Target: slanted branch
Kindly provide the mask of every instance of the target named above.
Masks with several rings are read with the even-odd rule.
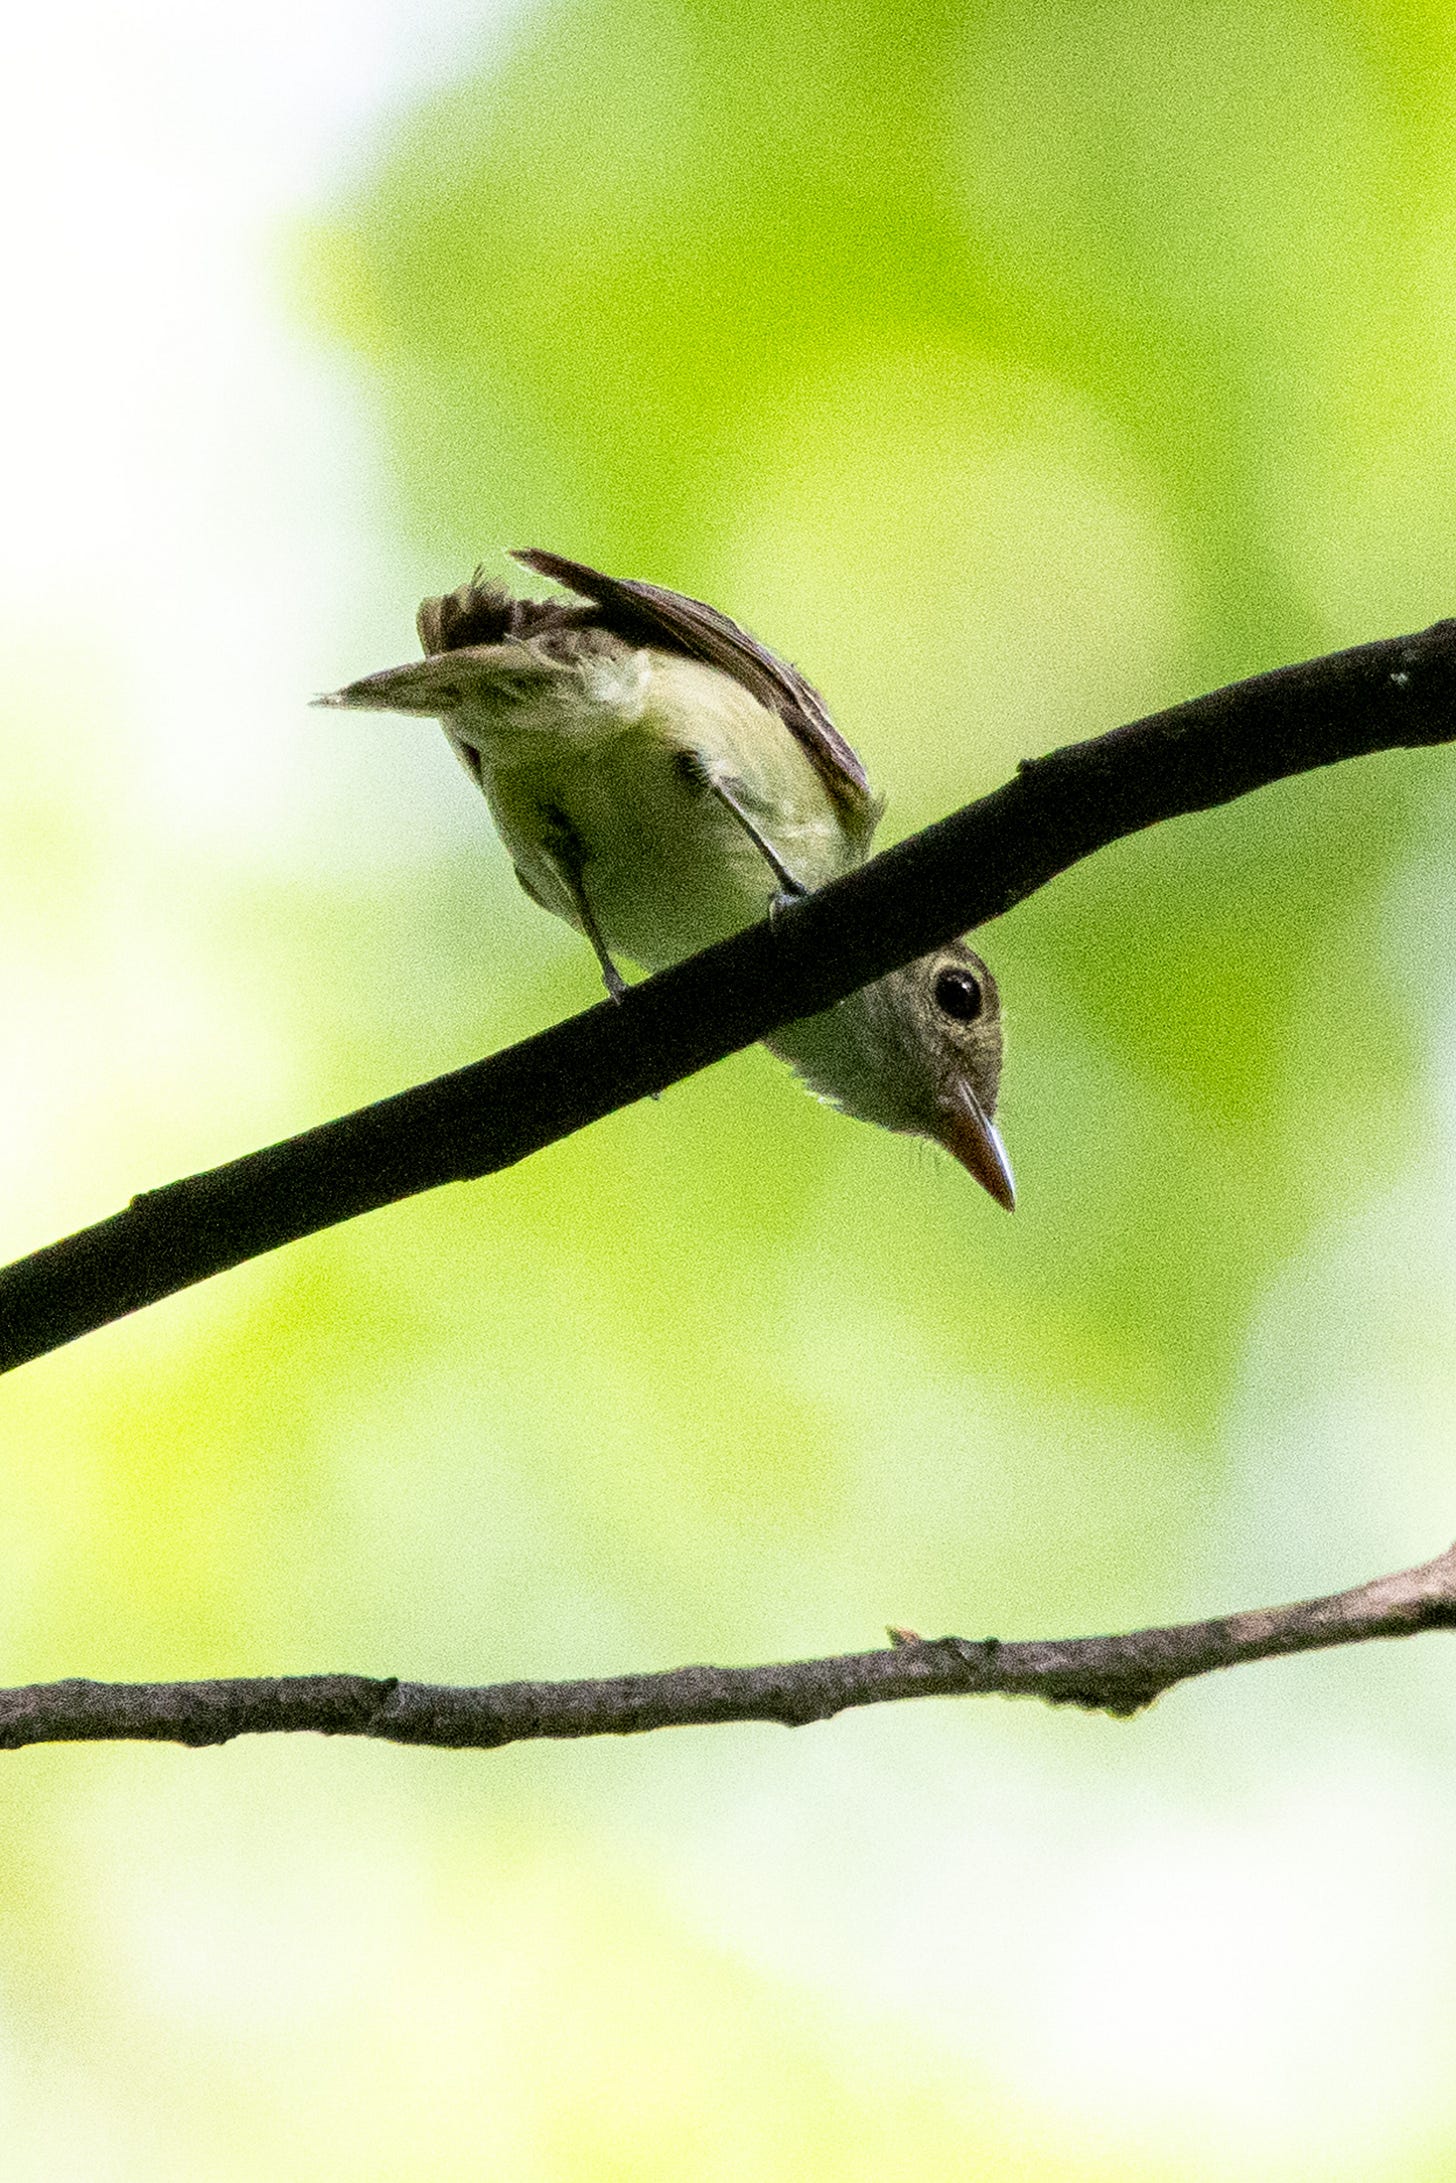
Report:
[[[1011,908],[1081,859],[1127,835],[1173,817],[1214,807],[1286,777],[1380,750],[1441,744],[1456,736],[1456,620],[1412,636],[1384,640],[1256,677],[1024,764],[1011,782],[762,923],[632,987],[619,1004],[603,1003],[502,1052],[211,1170],[143,1192],[123,1211],[0,1270],[0,1372],[12,1368],[203,1279],[344,1220],[437,1186],[489,1175],[819,1009]]]

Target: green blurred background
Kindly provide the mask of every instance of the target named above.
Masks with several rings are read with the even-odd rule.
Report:
[[[263,0],[243,19],[169,0],[67,0],[2,32],[0,164],[15,327],[0,366],[8,520],[1,543],[0,1246],[11,1257],[161,1181],[453,1066],[595,998],[589,951],[520,897],[478,801],[429,725],[307,712],[310,692],[411,654],[414,601],[533,543],[712,598],[803,665],[889,795],[891,837],[994,785],[1021,757],[1282,660],[1420,625],[1456,607],[1456,16],[1449,6],[772,0]],[[1370,760],[1121,845],[985,932],[1010,1015],[1003,1116],[1023,1203],[1007,1222],[947,1162],[812,1105],[767,1056],[745,1055],[492,1181],[414,1201],[252,1265],[26,1369],[0,1388],[0,1634],[3,1680],[352,1669],[471,1681],[862,1648],[890,1621],[1011,1636],[1118,1627],[1332,1588],[1440,1549],[1454,1526],[1456,1103],[1452,759],[1439,751]],[[1450,1653],[1435,1640],[1263,1669],[1178,1694],[1132,1725],[987,1705],[886,1709],[796,1735],[746,1728],[474,1757],[284,1741],[219,1750],[38,1749],[0,1765],[0,2162],[7,2179],[1021,2179],[1063,2183],[1449,2177],[1456,2158],[1456,1881]]]

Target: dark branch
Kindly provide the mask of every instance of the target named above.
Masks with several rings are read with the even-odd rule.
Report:
[[[1180,1682],[1235,1664],[1456,1625],[1455,1547],[1429,1563],[1329,1597],[1202,1622],[1106,1637],[1002,1643],[993,1638],[922,1640],[901,1632],[891,1650],[749,1668],[689,1667],[668,1672],[554,1683],[515,1682],[474,1688],[413,1684],[344,1674],[146,1685],[73,1680],[0,1691],[0,1749],[53,1741],[150,1740],[209,1746],[243,1734],[309,1731],[451,1748],[496,1748],[521,1740],[633,1734],[663,1727],[757,1721],[804,1725],[855,1707],[917,1697],[976,1695],[1026,1696],[1116,1715],[1131,1715]]]
[[[0,1271],[0,1370],[8,1369],[246,1259],[421,1190],[494,1172],[836,1000],[961,932],[998,916],[1092,851],[1158,821],[1221,804],[1278,779],[1379,750],[1441,743],[1456,737],[1456,622],[1443,621],[1424,633],[1365,646],[1249,680],[1024,765],[1016,779],[784,913],[632,988],[621,1005],[603,1004],[508,1050],[224,1166],[144,1194],[122,1212]]]

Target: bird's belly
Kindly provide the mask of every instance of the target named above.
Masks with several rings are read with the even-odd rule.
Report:
[[[653,970],[680,959],[763,918],[779,886],[765,859],[732,814],[683,764],[684,748],[650,719],[621,727],[611,735],[558,739],[519,767],[497,764],[488,788],[496,822],[522,875],[546,905],[576,923],[550,844],[552,818],[579,848],[586,899],[609,949]],[[838,875],[854,860],[826,791],[808,759],[794,747],[787,766],[778,751],[772,781],[762,778],[751,748],[729,759],[747,807],[796,876],[810,888]]]

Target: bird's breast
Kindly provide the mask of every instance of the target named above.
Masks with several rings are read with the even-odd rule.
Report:
[[[633,694],[637,701],[564,705],[555,729],[536,719],[524,733],[493,736],[482,752],[482,781],[499,830],[524,877],[548,906],[575,923],[570,897],[563,894],[553,842],[565,835],[579,848],[586,897],[609,948],[650,968],[663,967],[763,917],[778,885],[762,854],[726,806],[703,783],[708,773],[730,777],[745,808],[805,886],[819,886],[857,861],[823,782],[782,721],[727,676],[692,661],[647,654],[652,671]]]

